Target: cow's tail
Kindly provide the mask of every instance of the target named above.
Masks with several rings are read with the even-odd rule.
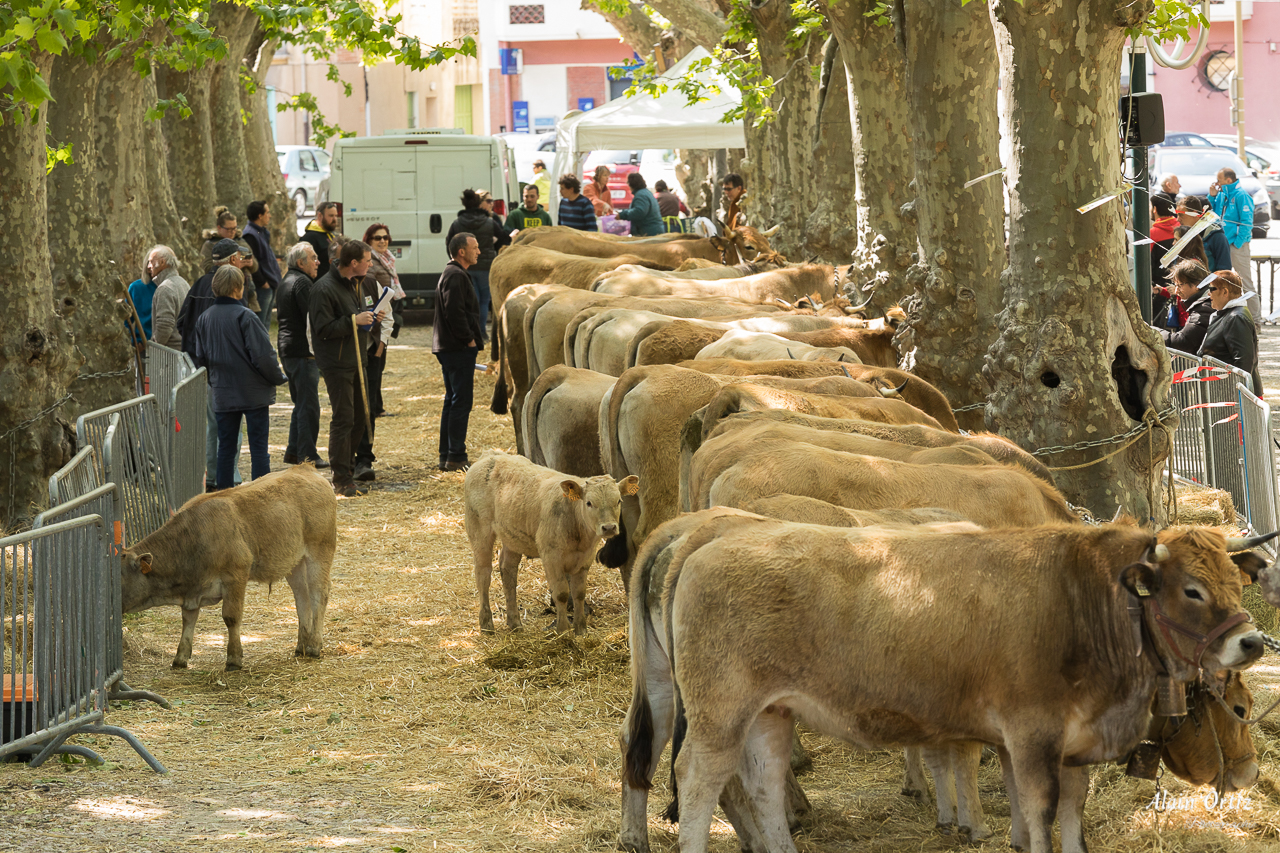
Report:
[[[706,409],[705,407],[696,411],[686,419],[681,435],[680,464],[680,499],[682,512],[692,512],[692,459],[704,440],[702,430]]]
[[[613,385],[607,411],[607,421],[603,424],[602,459],[608,474],[617,480],[636,472],[627,471],[626,462],[620,445],[619,428],[620,410],[626,395],[636,388],[650,373],[650,368],[640,367],[625,371]]]
[[[671,545],[668,537],[660,547],[656,535],[648,548],[643,549],[638,558],[633,581],[627,591],[629,600],[629,633],[631,640],[631,669],[633,684],[633,699],[627,722],[627,746],[623,758],[623,778],[632,789],[651,790],[654,770],[653,753],[654,728],[652,710],[648,697],[647,674],[651,647],[650,638],[656,636],[648,606],[648,594],[655,562]]]
[[[491,355],[497,367],[498,377],[491,401],[490,408],[492,413],[500,415],[508,414],[508,394],[507,371],[501,353],[501,345],[504,337],[505,321],[505,301],[498,311],[494,321],[494,328],[492,336]]]
[[[540,443],[537,427],[537,422],[541,403],[546,394],[558,386],[559,382],[545,374],[535,382],[526,396],[521,424],[524,435],[523,443],[526,457],[535,464],[545,466],[546,462]]]
[[[579,313],[570,321],[565,330],[563,345],[563,353],[564,363],[572,367],[588,368],[590,337],[596,325],[595,319],[600,312],[588,308]],[[580,364],[577,355],[580,349],[583,356]]]
[[[669,325],[670,320],[655,320],[643,326],[633,336],[629,342],[625,365],[627,369],[637,366],[638,352],[641,345],[647,338]]]
[[[671,567],[668,573],[668,588],[664,597],[665,605],[663,613],[671,673],[675,716],[673,725],[670,779],[672,799],[662,816],[669,822],[676,825],[679,821],[679,805],[676,763],[687,732],[687,717],[677,677],[677,662],[675,653],[673,613],[681,567],[677,565]]]

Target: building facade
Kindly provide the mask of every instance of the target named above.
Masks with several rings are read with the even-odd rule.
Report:
[[[1243,55],[1237,58],[1234,35],[1234,1],[1211,3],[1211,25],[1206,48],[1191,67],[1183,70],[1169,69],[1154,63],[1150,79],[1152,90],[1161,93],[1164,105],[1166,130],[1170,132],[1235,133],[1230,118],[1229,78],[1239,62],[1243,79],[1246,134],[1258,140],[1280,143],[1280,102],[1270,95],[1270,84],[1280,77],[1280,2],[1243,2]]]

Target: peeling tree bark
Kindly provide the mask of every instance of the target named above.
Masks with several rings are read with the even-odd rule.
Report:
[[[915,216],[921,248],[920,259],[906,273],[915,294],[908,300],[909,326],[903,338],[915,347],[912,371],[941,389],[956,408],[982,404],[989,390],[981,373],[987,350],[999,334],[995,319],[1003,304],[999,278],[1005,266],[1004,202],[1001,178],[995,177],[964,190],[964,182],[999,168],[997,91],[999,71],[993,28],[986,9],[978,4],[963,5],[955,0],[898,0],[895,19],[906,70],[906,87],[913,129],[916,200],[908,207]],[[985,412],[981,407],[956,414],[962,428],[983,429]]]
[[[258,24],[257,16],[251,9],[228,3],[216,3],[211,16],[218,34],[228,42],[228,52],[225,58],[214,65],[209,93],[209,116],[212,133],[212,152],[217,203],[226,205],[247,223],[246,210],[250,201],[254,200],[247,167],[246,128],[242,113],[241,95],[243,88],[240,76],[244,58]]]
[[[821,0],[821,6],[830,22],[847,69],[850,87],[853,142],[853,163],[857,179],[857,243],[853,281],[875,287],[871,308],[883,311],[905,298],[910,291],[904,275],[917,249],[916,227],[900,211],[913,198],[909,185],[915,172],[902,59],[891,26],[879,26],[864,14],[872,8],[871,0]]]
[[[168,245],[185,265],[188,280],[194,283],[199,260],[198,244],[190,238],[190,233],[184,228],[170,189],[172,185],[168,167],[168,145],[161,122],[146,120],[145,113],[157,102],[156,79],[154,74],[142,79],[132,120],[141,131],[141,143],[145,153],[144,167],[147,190],[147,204],[152,230],[156,243]]]
[[[132,352],[121,303],[122,287],[112,264],[103,257],[104,209],[98,198],[99,162],[97,146],[98,88],[106,66],[69,54],[55,59],[49,81],[54,100],[48,109],[49,134],[57,145],[71,144],[73,163],[56,165],[47,179],[49,245],[54,298],[74,338],[79,357],[96,373],[109,375],[75,383],[75,396],[63,410],[68,418],[131,397],[134,378],[131,363]]]
[[[240,95],[242,107],[248,117],[244,135],[247,170],[253,198],[266,201],[273,214],[270,229],[273,246],[282,259],[286,255],[288,247],[297,241],[295,218],[275,149],[275,144],[270,128],[265,80],[276,48],[277,42],[264,42],[262,33],[259,27],[249,44],[245,60],[256,87],[252,93],[242,88]]]
[[[0,232],[0,281],[5,283],[5,321],[0,336],[0,516],[8,525],[29,518],[35,509],[47,504],[47,476],[71,458],[72,444],[58,404],[64,400],[80,366],[69,326],[58,313],[49,261],[45,147],[47,126],[46,111],[42,109],[28,122],[16,113],[9,113],[0,129],[0,149],[9,155],[0,159]],[[31,57],[39,73],[48,79],[53,57],[37,52]]]
[[[825,190],[815,198],[805,225],[805,256],[796,260],[814,257],[836,265],[847,265],[857,244],[856,216],[853,202],[857,192],[855,171],[852,167],[853,146],[848,75],[836,41],[832,36],[824,48],[823,68],[819,97],[819,109],[811,157],[817,172],[816,182]]]
[[[987,409],[988,423],[1026,448],[1061,446],[1124,435],[1153,414],[1171,409],[1169,360],[1160,339],[1143,322],[1127,275],[1120,203],[1116,201],[1081,216],[1074,208],[1121,185],[1121,160],[1117,133],[1118,75],[1126,27],[1138,24],[1151,9],[1151,2],[1091,0],[1065,5],[1047,0],[992,0],[990,8],[1007,92],[1002,120],[1014,150],[1010,170],[1010,261],[1002,279],[1007,305],[999,316],[1000,337],[990,351],[984,371],[994,389]],[[1154,429],[1151,442],[1144,437],[1114,457],[1082,469],[1056,472],[1055,479],[1069,500],[1109,518],[1119,505],[1137,518],[1162,518],[1158,472],[1169,448],[1169,431]],[[1051,467],[1090,463],[1125,446],[1120,441],[1041,457]],[[1165,424],[1176,428],[1176,413]]]
[[[714,4],[697,0],[648,0],[647,5],[668,21],[688,38],[710,51],[720,42],[727,28],[724,18],[716,13]]]
[[[802,44],[792,45],[788,36],[795,24],[789,1],[767,0],[750,4],[749,11],[755,25],[762,72],[773,79],[776,87],[772,99],[775,115],[767,125],[756,125],[756,117],[748,113],[744,121],[747,141],[749,212],[751,224],[764,228],[782,225],[771,242],[775,249],[792,258],[808,255],[806,223],[819,198],[830,194],[832,188],[824,181],[816,180],[817,164],[813,157],[813,143],[816,133],[820,88],[810,69],[821,61],[822,41],[814,36]]]
[[[190,116],[183,118],[176,109],[169,109],[161,125],[168,144],[168,168],[172,196],[187,240],[194,243],[199,239],[200,231],[211,224],[213,208],[218,204],[214,173],[214,161],[210,114],[210,94],[213,69],[207,65],[201,68],[181,72],[170,69],[157,69],[157,91],[160,97],[170,99],[179,94],[185,94],[191,111]]]

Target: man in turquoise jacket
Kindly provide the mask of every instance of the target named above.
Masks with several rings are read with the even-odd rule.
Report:
[[[633,194],[631,205],[617,213],[617,218],[631,222],[631,236],[654,236],[664,234],[665,230],[657,200],[647,187],[644,177],[637,172],[627,175],[627,182]]]
[[[1222,218],[1224,232],[1230,247],[1232,269],[1240,276],[1243,282],[1243,291],[1247,295],[1256,290],[1253,283],[1250,242],[1254,217],[1254,204],[1252,199],[1240,186],[1236,173],[1231,168],[1223,168],[1216,175],[1217,180],[1209,187],[1209,201],[1214,212]],[[1260,329],[1262,320],[1259,300],[1255,293],[1250,299],[1249,306],[1255,327]]]

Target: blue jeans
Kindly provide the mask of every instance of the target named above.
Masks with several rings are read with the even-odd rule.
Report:
[[[216,414],[213,409],[212,394],[210,392],[207,407],[206,453],[206,485],[211,486],[217,485],[218,439],[218,423]],[[226,486],[239,484],[242,480],[239,470],[239,458],[242,438],[238,437],[236,445],[233,481]]]
[[[488,319],[491,302],[491,293],[489,283],[489,271],[480,272],[473,269],[468,271],[472,281],[479,305],[479,315],[481,331],[486,342],[489,338]]]
[[[268,330],[270,329],[271,313],[274,306],[275,298],[275,290],[269,287],[260,287],[256,289],[256,293],[260,309],[258,313],[259,318],[263,324]]]
[[[218,476],[219,488],[229,488],[234,478],[233,473],[235,468],[242,415],[248,436],[253,480],[270,473],[270,465],[268,445],[269,423],[269,406],[256,409],[216,413],[218,432]]]
[[[477,348],[472,348],[460,351],[435,353],[436,358],[441,364],[445,389],[440,426],[439,458],[442,463],[447,461],[462,462],[467,460],[466,437],[472,404]]]
[[[317,444],[320,415],[320,406],[318,398],[319,371],[314,358],[294,358],[282,357],[281,362],[284,370],[289,379],[288,388],[293,407],[285,456],[303,461],[320,459]]]

